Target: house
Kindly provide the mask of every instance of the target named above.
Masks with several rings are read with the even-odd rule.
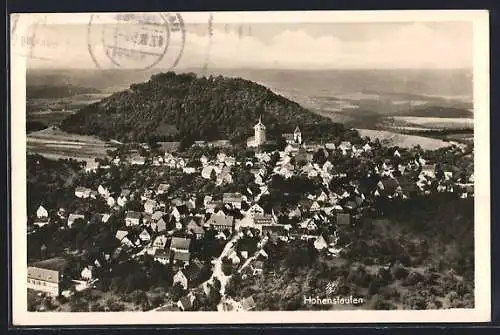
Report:
[[[127,189],[123,189],[120,195],[117,199],[117,201],[116,201],[119,206],[124,207],[128,200],[130,196],[131,192],[131,191]]]
[[[43,292],[54,297],[58,296],[62,290],[63,271],[67,265],[67,261],[63,258],[57,257],[34,263],[28,266],[27,271],[27,288],[30,289]]]
[[[145,157],[139,155],[135,155],[131,158],[130,163],[133,165],[144,165],[146,161]]]
[[[177,303],[177,307],[182,311],[188,311],[192,309],[193,305],[194,302],[196,298],[195,295],[190,293],[190,294],[180,298]]]
[[[90,196],[91,191],[89,188],[83,187],[76,187],[75,189],[75,193],[74,193],[76,197],[81,198],[89,198]]]
[[[163,249],[165,248],[167,241],[167,237],[163,235],[158,235],[153,242],[153,246],[154,248]]]
[[[75,214],[73,213],[69,215],[67,222],[68,227],[71,228],[74,222],[79,219],[83,221],[85,218],[86,217],[82,214]]]
[[[175,263],[180,262],[182,262],[186,264],[189,264],[190,260],[190,252],[188,251],[179,250],[175,250],[173,256],[173,260]]]
[[[319,251],[328,248],[328,244],[324,237],[321,235],[319,235],[314,242],[314,247]]]
[[[205,231],[202,225],[203,218],[201,217],[192,217],[187,219],[186,231],[189,233],[194,235],[197,240],[201,239],[204,237]]]
[[[151,216],[151,221],[156,222],[163,218],[163,217],[165,214],[164,212],[160,211],[155,211]]]
[[[49,224],[50,223],[48,218],[41,218],[41,219],[34,222],[32,223],[35,225],[39,227],[42,227]]]
[[[162,183],[158,186],[157,190],[157,194],[162,194],[167,193],[170,188],[170,185],[168,184]]]
[[[140,212],[130,211],[129,210],[126,214],[125,220],[126,226],[135,226],[140,224],[141,214]]]
[[[225,204],[229,204],[234,208],[241,209],[242,198],[242,194],[238,193],[224,193],[223,196],[223,203]]]
[[[178,283],[185,289],[189,288],[188,287],[188,280],[184,273],[180,270],[174,275],[173,280],[173,284],[174,286],[177,282]]]
[[[259,275],[263,274],[264,266],[264,262],[262,261],[255,261],[251,268],[252,268],[253,275]]]
[[[151,227],[154,231],[159,233],[163,232],[167,230],[167,224],[166,220],[162,217],[157,221],[152,221],[151,226]]]
[[[352,145],[351,142],[347,141],[342,141],[339,146],[338,148],[342,151],[344,152],[348,150],[351,150],[352,149]]]
[[[191,239],[180,237],[172,237],[170,248],[170,250],[175,251],[189,252],[191,241]]]
[[[314,201],[311,206],[310,209],[311,212],[315,211],[319,211],[321,208],[321,207],[317,201]]]
[[[363,151],[367,152],[371,151],[372,148],[371,147],[369,144],[370,143],[367,143],[362,147]]]
[[[186,204],[179,204],[172,209],[171,214],[175,219],[176,221],[180,221],[180,219],[188,214],[189,214],[189,209]]]
[[[216,167],[214,166],[206,166],[202,169],[201,176],[206,179],[211,179],[212,177],[212,175],[214,172],[216,177],[218,173],[217,174]]]
[[[258,214],[253,217],[254,224],[257,226],[270,225],[272,225],[274,222],[275,224],[275,218],[274,216],[269,214],[265,215]]]
[[[146,242],[150,241],[151,237],[151,236],[147,230],[145,229],[143,229],[141,233],[139,235],[139,239],[142,241]]]
[[[42,218],[48,218],[48,212],[44,207],[40,205],[37,210],[36,212],[37,218],[41,219]]]
[[[153,214],[157,207],[158,207],[158,203],[155,200],[147,199],[144,205],[144,209],[146,213]]]
[[[274,239],[279,238],[283,240],[287,240],[288,238],[287,237],[288,233],[284,225],[278,224],[274,224],[270,225],[261,225],[262,235],[268,235]]]
[[[233,217],[228,215],[212,214],[210,218],[208,219],[206,223],[211,226],[215,229],[219,231],[228,230],[232,232],[233,228]]]
[[[264,214],[264,210],[260,205],[256,204],[254,204],[249,208],[248,212],[252,217],[256,215],[262,215]]]
[[[245,298],[240,301],[241,308],[245,311],[249,311],[254,309],[256,308],[256,304],[252,296],[250,296]]]
[[[100,195],[105,198],[109,197],[110,193],[108,189],[105,187],[101,185],[99,185],[97,191],[99,194]]]
[[[119,240],[120,241],[121,241],[128,235],[128,231],[122,230],[118,230],[115,235],[115,238]]]
[[[92,280],[93,276],[92,275],[93,266],[86,266],[81,272],[81,278],[88,281]]]
[[[134,243],[127,237],[129,236],[124,237],[121,241],[121,244],[129,247],[134,247]]]
[[[169,264],[170,262],[171,255],[171,251],[167,249],[168,250],[162,249],[156,249],[154,255],[154,260],[164,265]]]
[[[420,178],[421,176],[431,178],[435,178],[435,171],[436,169],[434,164],[427,164],[422,166],[422,169],[420,174],[419,177]]]
[[[110,207],[114,207],[116,203],[115,199],[113,197],[109,196],[106,201],[107,205]]]

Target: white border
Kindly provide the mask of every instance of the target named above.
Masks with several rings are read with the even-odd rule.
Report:
[[[12,185],[11,189],[12,209],[12,287],[13,325],[91,325],[162,324],[166,325],[185,324],[203,324],[266,323],[273,324],[296,323],[366,323],[421,322],[481,322],[490,320],[491,288],[490,277],[490,222],[489,101],[489,18],[487,10],[450,11],[355,11],[253,12],[215,12],[216,22],[381,22],[426,21],[467,21],[473,23],[474,35],[474,101],[475,119],[474,123],[475,179],[475,308],[432,311],[319,311],[223,312],[109,312],[69,313],[49,312],[43,313],[27,312],[26,265],[27,254],[26,235],[26,172],[25,99],[26,61],[24,57],[17,56],[11,51],[11,157]],[[39,15],[45,16],[48,23],[88,24],[90,13],[76,14],[14,14],[34,19]],[[206,22],[207,12],[182,13],[186,22]]]

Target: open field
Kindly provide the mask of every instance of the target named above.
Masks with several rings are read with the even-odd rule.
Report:
[[[411,148],[419,144],[421,148],[427,150],[432,150],[441,148],[446,147],[451,145],[451,143],[436,139],[420,136],[400,134],[388,131],[367,129],[356,129],[362,137],[368,136],[372,139],[378,138],[383,144],[391,146],[397,146],[407,148]]]
[[[65,132],[55,127],[49,127],[49,128],[28,134],[26,138],[27,140],[27,153],[33,153],[40,154],[52,159],[66,158],[70,158],[87,161],[86,163],[93,162],[95,158],[102,158],[106,156],[106,151],[113,146],[97,138],[90,136],[71,134]]]
[[[474,122],[474,118],[451,118],[429,117],[424,117],[402,116],[393,117],[396,122],[402,122],[429,128],[440,129],[449,129],[458,128],[473,127]]]

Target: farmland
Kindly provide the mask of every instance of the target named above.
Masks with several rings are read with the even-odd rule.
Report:
[[[396,122],[400,122],[413,125],[417,125],[423,127],[435,129],[449,129],[471,127],[472,129],[474,121],[473,118],[452,118],[430,117],[425,117],[403,116],[392,117]]]
[[[380,130],[364,129],[357,129],[361,137],[369,136],[372,139],[378,139],[386,145],[391,146],[397,146],[406,148],[410,148],[420,144],[421,149],[428,150],[432,150],[441,148],[446,147],[451,145],[451,143],[442,140],[436,139],[420,136],[400,134],[389,131]]]
[[[96,158],[102,158],[106,156],[106,151],[112,147],[108,143],[94,137],[71,134],[65,132],[56,127],[50,127],[39,131],[31,133],[27,135],[27,153],[36,153],[53,159],[66,158],[72,158],[78,160],[82,160],[87,162],[87,164],[92,164]]]

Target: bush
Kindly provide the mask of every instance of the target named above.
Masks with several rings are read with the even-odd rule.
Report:
[[[394,265],[391,270],[392,276],[396,279],[400,280],[401,279],[405,279],[408,275],[408,270],[400,264],[399,265],[398,263]]]

